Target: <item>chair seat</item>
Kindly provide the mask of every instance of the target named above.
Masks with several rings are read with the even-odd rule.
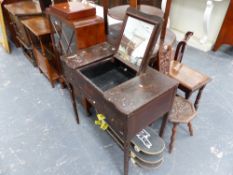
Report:
[[[194,106],[191,102],[184,98],[179,96],[176,96],[174,102],[171,113],[170,114],[169,119],[171,122],[180,123],[188,123],[195,117],[197,113]]]

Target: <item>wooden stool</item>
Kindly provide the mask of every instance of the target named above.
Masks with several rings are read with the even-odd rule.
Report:
[[[174,143],[176,134],[176,129],[178,125],[178,124],[183,123],[187,124],[189,129],[190,135],[191,136],[193,136],[193,131],[191,123],[191,120],[195,117],[197,113],[193,104],[188,100],[180,96],[176,96],[174,102],[171,112],[169,116],[169,122],[170,120],[173,124],[172,133],[169,146],[169,153],[171,153],[173,148]]]

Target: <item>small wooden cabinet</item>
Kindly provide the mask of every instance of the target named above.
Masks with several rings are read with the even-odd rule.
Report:
[[[21,1],[23,2],[18,2],[10,4],[5,5],[5,7],[7,10],[9,14],[11,21],[11,25],[12,25],[14,29],[14,33],[16,34],[16,39],[17,39],[20,46],[22,47],[23,51],[23,52],[27,57],[33,64],[35,67],[36,65],[36,63],[35,58],[33,54],[33,49],[32,51],[31,43],[26,33],[24,26],[21,21],[23,20],[32,18],[36,16],[41,16],[42,12],[40,8],[40,5],[34,2],[30,1]]]
[[[19,45],[18,40],[17,40],[15,31],[12,25],[10,24],[12,23],[8,13],[6,9],[5,10],[5,5],[8,4],[14,3],[22,1],[27,1],[25,0],[0,0],[2,9],[5,22],[5,26],[6,24],[8,38],[17,46],[15,47],[19,47]]]
[[[83,49],[105,41],[104,22],[101,17],[96,16],[96,9],[89,5],[78,2],[71,2],[69,3],[62,3],[56,4],[50,7],[47,11],[51,24],[53,35],[53,43],[56,51],[61,55],[70,55],[75,54],[78,49]]]
[[[47,18],[40,16],[42,17],[38,17],[25,20],[22,21],[26,29],[27,35],[33,48],[33,52],[35,56],[38,67],[40,70],[48,79],[51,83],[52,87],[54,87],[54,83],[59,79],[59,76],[57,72],[57,63],[55,55],[53,50],[50,33],[51,35],[51,32],[49,22]]]

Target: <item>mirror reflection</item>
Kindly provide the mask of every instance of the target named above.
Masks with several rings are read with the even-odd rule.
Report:
[[[147,47],[154,28],[154,25],[148,23],[132,17],[128,17],[128,18],[123,35],[120,44],[117,54],[120,58],[126,60],[135,65],[139,67],[140,66],[145,53]]]

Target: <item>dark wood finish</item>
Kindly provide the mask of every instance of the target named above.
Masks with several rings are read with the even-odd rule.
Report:
[[[110,38],[111,41],[111,35],[114,33],[115,36],[115,31],[113,32],[111,26],[108,26],[108,20],[107,15],[108,15],[118,20],[123,20],[127,9],[130,5],[126,4],[125,5],[119,4],[119,6],[113,7],[109,9],[109,2],[108,0],[104,0],[103,3],[103,9],[104,7],[103,14],[104,12],[105,30],[106,34],[108,34],[108,39]],[[164,44],[164,45],[173,46],[176,41],[176,37],[174,33],[170,30],[166,28],[168,24],[163,24],[163,30],[166,30],[161,32],[160,39],[161,40],[163,41],[159,41],[155,49],[154,54],[151,58],[150,64],[157,69],[158,69],[158,65],[159,65],[157,57],[158,51],[160,46]],[[143,3],[143,1],[139,1],[137,5],[137,9],[147,14],[156,15],[162,17],[164,17],[165,22],[167,21],[169,16],[171,3],[171,0],[168,0],[166,8],[165,14],[163,13],[161,9],[156,7],[145,5],[143,5],[148,3]],[[161,6],[161,1],[159,3]],[[156,2],[158,1],[154,1],[152,2]]]
[[[167,75],[169,73],[170,63],[172,59],[172,47],[170,46],[161,46],[159,49],[158,61],[159,65],[158,66],[158,70],[162,73]]]
[[[178,123],[173,123],[172,134],[170,140],[169,149],[169,153],[171,153],[173,149],[176,136],[177,127]]]
[[[54,83],[59,79],[59,76],[56,70],[57,62],[54,54],[53,53],[52,45],[50,37],[51,32],[48,19],[44,17],[37,17],[21,21],[24,25],[27,31],[28,37],[30,40],[31,44],[33,47],[34,54],[37,62],[38,67],[44,74],[48,79],[53,87],[54,87]],[[34,37],[36,39],[31,39]]]
[[[54,5],[50,7],[50,11],[53,13],[58,15],[66,19],[67,20],[79,20],[84,18],[91,17],[96,15],[96,9],[90,5],[79,2],[68,2],[70,3],[64,2],[66,3],[59,3]]]
[[[165,39],[167,28],[168,19],[170,14],[170,10],[172,2],[172,0],[167,0],[167,2],[164,15],[163,12],[160,10],[159,12],[158,8],[151,6],[151,3],[149,3],[149,5],[144,5],[151,1],[143,1],[131,0],[129,1],[129,5],[121,5],[111,8],[108,11],[109,5],[108,0],[104,0],[103,4],[104,6],[104,14],[105,24],[107,24],[107,18],[106,14],[108,14],[112,17],[119,20],[123,20],[125,16],[126,11],[129,6],[132,7],[136,8],[141,11],[147,14],[155,15],[159,16],[163,16],[164,20],[160,37],[160,41],[162,45],[163,44]],[[159,3],[161,6],[161,1],[160,1],[156,3]],[[157,1],[153,1],[152,4],[154,3]],[[106,29],[107,31],[107,28]]]
[[[230,0],[230,3],[223,23],[219,33],[217,39],[213,48],[213,51],[216,51],[222,44],[226,44],[233,45],[233,37],[232,33],[233,29],[233,0]]]
[[[179,81],[180,85],[179,86],[180,89],[184,90],[184,92],[192,92],[196,91],[200,89],[204,86],[211,80],[208,76],[201,73],[187,66],[186,65],[176,61],[172,61],[170,66],[169,75],[171,77]]]
[[[46,9],[47,8],[52,4],[52,1],[50,0],[38,0],[42,11],[44,12]]]
[[[76,122],[79,124],[80,123],[79,118],[77,107],[76,105],[75,94],[74,90],[72,85],[68,83],[66,83],[68,87],[71,98],[72,99],[72,103],[74,111],[76,118]]]
[[[191,122],[190,122],[186,125],[188,125],[190,136],[193,136],[193,130]]]
[[[40,16],[38,17],[32,18],[24,20],[22,20],[22,22],[27,28],[28,29],[36,36],[38,37],[41,36],[51,34],[51,31],[48,19],[45,17]]]
[[[47,10],[47,14],[49,15],[51,23],[51,27],[53,28],[54,34],[59,36],[58,41],[61,43],[56,43],[56,42],[53,35],[53,37],[54,45],[58,45],[63,48],[64,43],[69,46],[66,47],[68,48],[58,49],[57,49],[60,55],[63,55],[72,54],[68,52],[73,52],[78,49],[81,49],[89,47],[96,44],[104,42],[106,40],[105,36],[104,27],[104,23],[103,19],[99,17],[92,14],[87,14],[91,16],[91,17],[86,18],[86,15],[88,11],[95,12],[95,8],[88,6],[81,6],[79,7],[80,2],[76,2],[71,4],[74,5],[72,9],[64,11],[63,6],[68,4],[69,3],[65,3],[57,4],[51,7]],[[72,37],[68,38],[65,36],[67,32],[66,30],[68,30],[72,32]],[[70,51],[70,45],[71,47],[73,41],[71,40],[74,40],[76,47],[73,51]],[[59,23],[60,26],[56,27]],[[85,11],[85,8],[87,8],[87,11]],[[80,17],[84,17],[84,18],[80,19]],[[64,39],[66,40],[62,43]],[[57,11],[61,10],[61,12]],[[62,30],[63,32],[59,31]]]
[[[177,47],[176,48],[174,59],[175,61],[182,62],[184,52],[188,41],[191,37],[193,34],[193,32],[190,32],[190,31],[186,33],[184,39],[178,43]]]
[[[42,11],[41,10],[40,5],[32,1],[21,1],[23,2],[19,2],[5,5],[5,7],[12,15],[19,16],[24,16],[37,15],[41,15]]]
[[[123,21],[126,13],[127,8],[131,7],[129,6],[131,5],[120,5],[122,6],[117,6],[110,9],[108,11],[109,16],[110,16],[115,19]],[[138,5],[137,8],[138,10],[147,14],[155,15],[158,16],[163,17],[163,13],[162,10],[156,7],[151,6],[147,5]]]
[[[165,39],[167,27],[168,20],[169,18],[170,12],[172,1],[173,0],[167,0],[165,11],[164,16],[164,22],[162,28],[161,34],[160,37],[160,42],[162,46],[163,44]]]
[[[154,6],[160,8],[161,6],[161,4],[162,0],[138,0],[139,5],[140,4],[144,4]]]
[[[193,119],[197,114],[196,110],[194,106],[191,102],[184,98],[179,96],[176,96],[174,102],[169,118],[169,119],[173,124],[172,134],[171,137],[169,147],[169,153],[173,152],[172,151],[175,139],[176,132],[178,124],[183,123],[187,124],[189,131],[191,137],[193,134],[193,132],[191,122]]]
[[[81,93],[83,91],[81,91],[77,88],[75,88],[79,86],[79,83],[76,77],[76,69],[80,68],[99,61],[105,59],[105,58],[113,55],[115,50],[112,46],[105,42],[105,43],[98,44],[88,48],[84,49],[80,49],[76,51],[76,55],[72,56],[62,56],[61,59],[62,73],[67,84],[69,89],[67,90],[72,90],[71,94],[72,98],[71,98],[74,109],[74,111],[77,121],[79,121],[78,112],[77,113],[76,102],[76,97],[80,97],[82,99],[81,102],[87,114],[90,114],[90,108],[91,104],[87,100]]]
[[[36,65],[35,56],[34,56],[32,47],[29,39],[25,30],[24,25],[20,22],[23,20],[32,18],[36,16],[40,16],[42,13],[41,8],[40,10],[40,5],[34,2],[30,1],[23,1],[21,2],[13,3],[5,5],[5,7],[7,10],[11,20],[11,24],[14,28],[14,31],[19,44],[22,48],[23,52],[27,57],[33,64],[35,67]]]
[[[173,60],[180,62],[182,62],[183,57],[186,46],[188,41],[193,34],[193,32],[187,32],[185,35],[184,39],[178,43],[176,49],[174,57],[173,55],[173,51],[171,45],[165,43],[168,43],[166,42],[160,45],[159,50],[158,59],[157,61],[158,65],[155,65],[155,69],[156,68],[161,72],[165,74],[168,74],[170,67],[170,62]]]
[[[3,12],[4,20],[6,25],[8,38],[10,38],[13,43],[14,43],[16,47],[20,47],[19,46],[18,40],[17,40],[15,31],[8,13],[4,6],[7,4],[9,4],[22,1],[27,1],[25,0],[1,0],[1,2],[0,0]]]
[[[88,100],[89,103],[96,109],[97,113],[100,113],[106,116],[106,121],[123,140],[124,160],[124,174],[128,175],[129,153],[129,147],[131,139],[140,131],[164,115],[167,122],[167,115],[171,109],[177,86],[177,82],[149,67],[147,62],[149,57],[145,53],[144,62],[141,69],[136,68],[120,58],[112,56],[116,49],[110,47],[106,42],[86,49],[78,50],[76,55],[62,57],[62,65],[66,81],[72,85],[74,93],[72,99],[74,105],[75,96],[81,96],[79,94]],[[131,17],[138,18],[142,20],[149,21],[155,25],[154,36],[151,41],[147,52],[148,54],[158,36],[161,20],[156,17],[148,16],[133,9],[130,9],[128,13]],[[121,31],[120,38],[122,37],[126,20]],[[161,128],[161,134],[164,130],[166,122]]]
[[[124,174],[128,175],[129,153],[129,145],[131,140],[137,133],[162,116],[170,111],[173,101],[174,96],[176,92],[177,82],[149,67],[147,62],[149,58],[146,53],[141,68],[135,68],[120,58],[116,57],[108,57],[101,61],[96,62],[87,66],[77,69],[74,77],[69,80],[73,81],[75,92],[81,92],[95,108],[97,112],[106,116],[107,123],[115,130],[118,135],[122,137],[124,150]],[[130,8],[127,15],[140,19],[144,21],[149,21],[155,25],[154,37],[151,41],[150,47],[148,47],[148,53],[153,44],[158,37],[159,30],[161,21],[156,17],[148,16]],[[122,36],[127,19],[126,17],[123,27],[121,36]]]

